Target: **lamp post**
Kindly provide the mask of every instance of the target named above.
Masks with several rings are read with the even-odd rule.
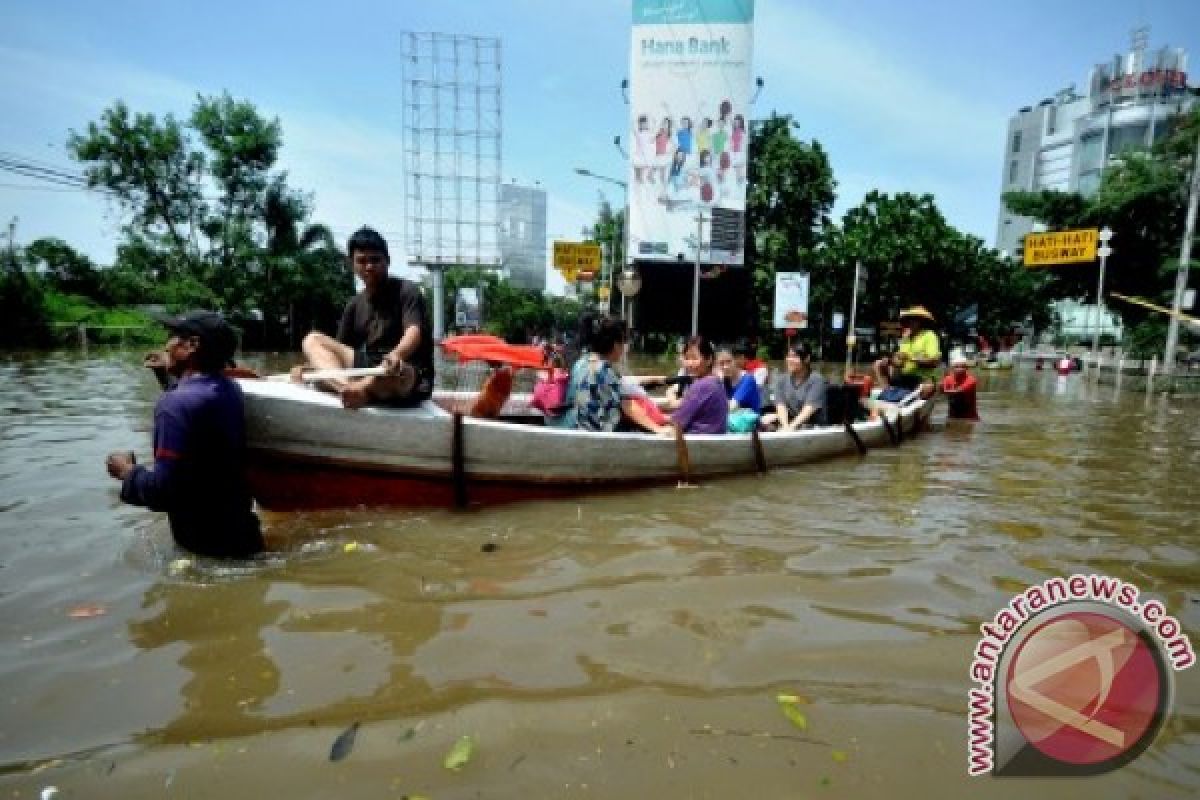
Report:
[[[1092,348],[1092,360],[1098,369],[1098,346],[1104,315],[1104,309],[1103,290],[1107,258],[1114,252],[1108,243],[1114,236],[1113,231],[1106,225],[1099,233],[1100,246],[1097,251],[1100,261],[1099,277],[1097,293],[1097,324],[1094,333]]]
[[[623,268],[628,262],[629,216],[629,205],[628,182],[595,173],[585,168],[577,167],[574,170],[576,174],[619,186],[622,190],[624,198],[623,237],[621,244],[621,259],[614,259],[614,263],[610,265],[607,283],[610,291],[610,299],[614,278],[615,266],[619,263]]]
[[[636,269],[630,265],[623,270],[618,286],[622,294],[622,319],[625,319],[629,328],[633,328],[633,299],[640,290],[642,283],[642,278]],[[626,299],[629,299],[628,315],[626,309]]]
[[[1174,371],[1180,317],[1184,295],[1187,288],[1189,265],[1196,222],[1198,201],[1200,203],[1200,134],[1198,134],[1197,148],[1193,157],[1193,167],[1184,235],[1181,245],[1181,251],[1171,315],[1168,325],[1168,332],[1163,362],[1165,371],[1169,374]]]

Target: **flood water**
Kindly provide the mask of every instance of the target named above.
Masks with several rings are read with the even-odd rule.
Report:
[[[1079,571],[1112,574],[1159,598],[1200,645],[1200,399],[1149,397],[1029,369],[980,374],[982,424],[954,423],[903,445],[809,467],[706,483],[466,512],[379,510],[263,515],[277,552],[255,561],[222,566],[175,550],[163,516],[120,504],[102,463],[108,451],[133,448],[146,461],[156,386],[135,352],[0,356],[0,795],[82,797],[494,798],[1099,797],[1188,797],[1200,793],[1200,667],[1177,674],[1173,715],[1152,748],[1124,769],[1086,781],[967,778],[966,695],[978,627],[1026,585]],[[807,728],[802,731],[780,713],[777,693],[800,695]],[[461,736],[473,737],[473,756],[456,772],[442,762]],[[354,722],[360,725],[346,757],[330,761],[331,746]]]

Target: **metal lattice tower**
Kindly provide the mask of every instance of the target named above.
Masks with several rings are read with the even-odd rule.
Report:
[[[432,267],[456,265],[497,266],[501,260],[498,242],[498,196],[501,173],[502,109],[501,47],[500,39],[455,34],[406,32],[402,34],[402,101],[405,183],[405,238],[409,262]]]

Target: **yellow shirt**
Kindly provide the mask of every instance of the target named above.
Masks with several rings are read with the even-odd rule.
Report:
[[[937,367],[920,367],[914,359],[941,359],[941,354],[939,341],[936,333],[930,330],[923,330],[914,336],[903,338],[900,343],[897,351],[910,356],[901,369],[901,373],[906,375],[913,374],[919,375],[923,380],[932,380],[936,377]]]

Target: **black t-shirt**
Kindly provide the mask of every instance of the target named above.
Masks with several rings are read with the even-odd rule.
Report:
[[[421,337],[418,347],[406,360],[417,371],[419,384],[425,382],[432,389],[434,377],[432,332],[423,293],[416,283],[389,275],[372,297],[364,289],[347,303],[337,333],[338,341],[358,351],[364,351],[370,364],[376,364],[399,343],[408,327],[415,325],[420,329]]]

